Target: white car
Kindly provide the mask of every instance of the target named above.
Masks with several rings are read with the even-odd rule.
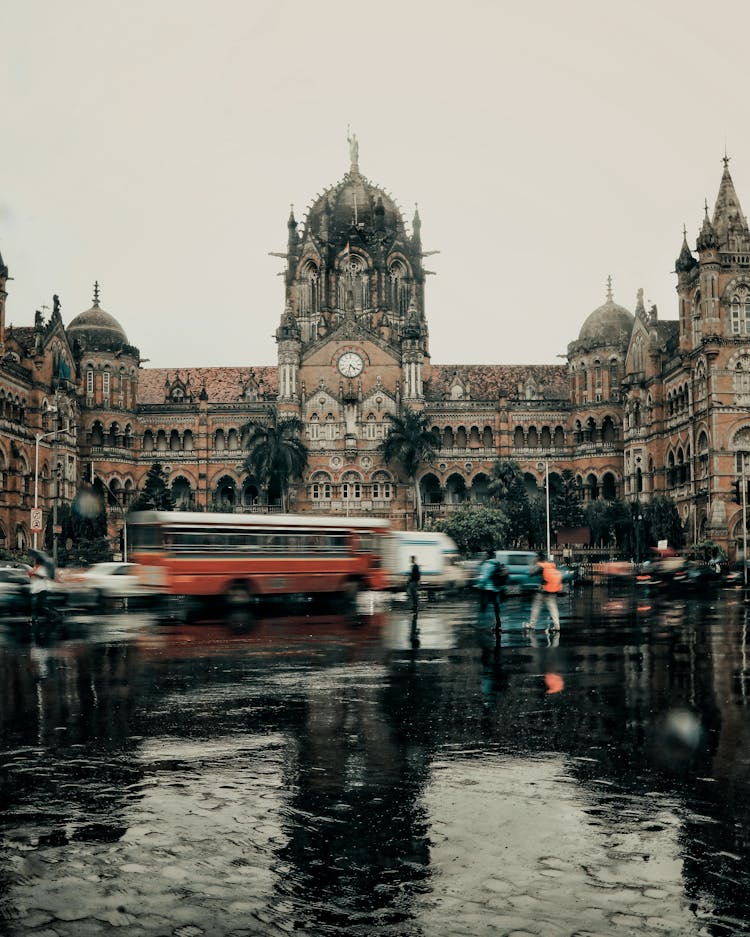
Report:
[[[138,564],[126,562],[104,562],[95,564],[83,572],[79,581],[79,587],[91,601],[101,606],[109,604],[115,600],[133,600],[145,602],[154,595],[153,591],[140,580]]]

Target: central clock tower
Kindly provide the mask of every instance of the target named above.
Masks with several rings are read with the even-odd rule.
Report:
[[[354,138],[351,165],[343,179],[316,198],[300,226],[291,211],[289,218],[285,278],[285,309],[277,332],[280,410],[301,418],[309,451],[309,473],[297,493],[300,508],[365,513],[387,510],[382,502],[407,496],[394,465],[384,466],[378,449],[389,428],[388,415],[400,412],[404,404],[420,409],[430,368],[427,322],[424,315],[424,279],[420,216],[416,210],[409,231],[394,200],[360,173]]]

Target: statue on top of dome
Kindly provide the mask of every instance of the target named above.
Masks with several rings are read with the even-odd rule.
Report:
[[[352,169],[358,169],[358,160],[359,146],[356,133],[351,133],[349,125],[347,127],[347,140],[349,144],[350,154],[350,158]]]

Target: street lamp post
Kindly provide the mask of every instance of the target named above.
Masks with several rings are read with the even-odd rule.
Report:
[[[743,579],[745,591],[747,590],[748,580],[747,532],[747,493],[746,470],[746,457],[743,453],[741,468],[742,500],[743,547]]]
[[[551,557],[551,538],[550,515],[550,503],[549,480],[549,460],[547,459],[537,465],[540,471],[543,467],[545,471],[545,502],[546,524],[546,535],[547,559]]]

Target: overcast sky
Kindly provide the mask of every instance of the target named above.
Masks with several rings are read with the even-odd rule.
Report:
[[[615,299],[632,311],[639,286],[663,318],[676,318],[674,265],[685,224],[693,247],[707,198],[713,210],[725,146],[744,211],[750,210],[750,125],[747,116],[749,4],[732,1],[711,10],[699,2],[502,2],[254,3],[249,0],[128,0],[127,4],[97,0],[0,0],[2,39],[0,66],[4,123],[0,153],[0,250],[14,280],[8,286],[7,321],[25,325],[58,292],[65,323],[91,305],[93,281],[100,280],[102,307],[117,318],[150,366],[248,365],[276,363],[274,332],[284,306],[282,262],[267,253],[284,249],[290,202],[300,220],[313,197],[348,171],[347,122],[358,135],[361,173],[394,194],[409,221],[418,202],[425,250],[441,251],[428,260],[427,312],[434,363],[557,363],[588,314],[605,300],[606,278],[612,274]]]

